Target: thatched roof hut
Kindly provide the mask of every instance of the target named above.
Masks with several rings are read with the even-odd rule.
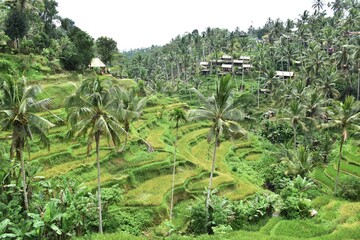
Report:
[[[91,68],[104,68],[107,66],[98,58],[94,58],[91,60],[90,67]]]

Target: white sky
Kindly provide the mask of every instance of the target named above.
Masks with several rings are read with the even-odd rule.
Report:
[[[127,50],[136,48],[149,47],[152,45],[164,45],[177,36],[198,29],[200,33],[208,27],[213,27],[226,28],[232,31],[238,26],[240,29],[246,31],[251,24],[256,27],[263,26],[269,17],[273,19],[279,18],[284,21],[288,18],[293,19],[297,18],[305,10],[309,10],[313,12],[312,8],[313,0],[194,0],[100,0],[57,0],[59,15],[65,17],[72,19],[78,27],[85,31],[95,39],[102,36],[110,37],[117,41],[119,50]]]

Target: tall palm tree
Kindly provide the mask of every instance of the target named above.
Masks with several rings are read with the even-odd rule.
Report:
[[[314,0],[314,2],[312,6],[314,10],[315,8],[316,12],[317,13],[318,13],[323,9],[324,5],[324,4],[323,0]]]
[[[305,120],[310,118],[305,116],[305,111],[304,106],[298,101],[294,100],[290,102],[289,107],[288,109],[285,109],[285,116],[287,116],[279,119],[283,120],[290,121],[291,125],[293,129],[294,147],[295,149],[297,145],[297,129],[299,125],[303,130],[307,130]]]
[[[235,105],[233,99],[230,97],[234,87],[231,80],[231,76],[227,74],[227,76],[220,78],[219,82],[216,82],[216,90],[215,95],[207,98],[195,89],[192,89],[198,96],[202,103],[203,107],[189,111],[188,121],[203,120],[207,120],[213,122],[208,133],[207,138],[209,144],[214,138],[214,147],[212,160],[212,164],[209,182],[209,186],[207,190],[206,207],[209,206],[213,175],[215,168],[216,154],[217,148],[220,144],[220,137],[224,134],[232,136],[235,134],[240,134],[245,135],[246,133],[237,122],[243,118],[242,112]]]
[[[332,115],[332,119],[330,123],[323,126],[325,127],[338,128],[341,132],[340,146],[339,153],[339,157],[337,165],[337,172],[334,190],[336,194],[338,183],[339,177],[340,167],[342,156],[342,151],[343,145],[349,136],[349,131],[353,130],[360,131],[360,123],[359,125],[360,117],[360,105],[358,101],[355,101],[355,98],[352,96],[347,96],[344,102],[336,101],[334,102],[334,106],[329,109]]]
[[[28,211],[29,205],[27,190],[26,172],[23,154],[24,147],[28,144],[28,139],[32,140],[34,134],[38,134],[41,142],[48,147],[50,146],[50,142],[46,135],[49,128],[53,127],[55,125],[44,118],[40,117],[34,113],[38,110],[47,110],[50,103],[50,99],[36,100],[36,96],[42,91],[39,85],[30,86],[28,87],[26,83],[26,79],[19,80],[14,77],[5,79],[1,84],[0,89],[2,98],[0,102],[0,115],[2,116],[1,123],[4,130],[12,130],[12,141],[10,151],[10,156],[11,160],[16,154],[16,159],[21,163],[21,172],[23,184],[24,209]]]
[[[68,113],[67,121],[71,128],[67,134],[67,138],[76,138],[82,136],[86,136],[88,143],[88,149],[87,153],[89,156],[92,144],[95,139],[97,170],[97,190],[99,218],[99,232],[103,233],[102,222],[102,213],[101,194],[100,161],[99,157],[100,137],[105,135],[109,143],[111,142],[115,147],[118,147],[120,143],[120,135],[126,132],[120,125],[117,119],[113,114],[113,110],[111,104],[112,96],[110,93],[110,87],[105,87],[103,83],[97,78],[90,78],[84,80],[79,88],[77,89],[76,93],[70,96],[66,100],[66,109]]]
[[[171,198],[170,215],[170,222],[172,219],[173,208],[174,200],[174,189],[175,181],[176,161],[176,152],[178,139],[178,135],[179,123],[183,121],[186,121],[185,113],[182,109],[178,108],[175,108],[170,114],[170,120],[172,120],[176,121],[176,126],[175,124],[176,131],[176,135],[174,145],[173,165],[172,182]]]

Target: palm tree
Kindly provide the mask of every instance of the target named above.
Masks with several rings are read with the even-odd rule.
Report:
[[[28,139],[32,140],[34,134],[38,134],[41,142],[48,147],[50,146],[50,142],[46,135],[49,128],[53,127],[55,125],[44,118],[40,117],[35,114],[36,110],[47,110],[50,103],[50,99],[36,100],[36,97],[41,91],[40,85],[36,85],[28,87],[26,83],[26,79],[19,80],[14,77],[8,78],[3,81],[0,87],[1,94],[0,95],[2,98],[0,102],[0,113],[2,116],[1,123],[4,130],[12,130],[12,141],[10,149],[10,156],[11,160],[16,154],[16,159],[21,163],[21,172],[23,184],[23,193],[25,210],[28,210],[29,204],[27,193],[26,172],[23,154],[24,147],[29,144]]]
[[[206,207],[209,206],[213,174],[215,169],[216,151],[220,144],[220,136],[224,134],[232,136],[235,134],[240,134],[244,135],[247,133],[239,126],[238,121],[243,118],[242,112],[236,107],[232,98],[231,99],[231,94],[234,87],[231,80],[231,76],[227,74],[227,76],[220,78],[219,82],[216,82],[216,90],[215,95],[207,98],[195,89],[192,89],[198,96],[201,101],[202,101],[203,107],[189,111],[188,121],[203,120],[207,120],[213,122],[208,133],[207,138],[209,144],[214,138],[214,148],[213,152],[212,165],[209,182],[209,186],[207,190]]]
[[[295,176],[299,174],[303,178],[306,174],[310,173],[314,166],[314,157],[312,153],[303,146],[302,145],[297,149],[284,149],[285,153],[281,160],[287,165],[287,169],[286,174],[290,174]]]
[[[87,138],[88,144],[87,154],[89,155],[93,141],[95,140],[97,169],[97,184],[99,220],[99,232],[103,233],[102,224],[102,215],[101,192],[100,186],[101,182],[100,175],[100,162],[99,155],[100,137],[104,134],[107,138],[108,142],[113,144],[117,148],[120,143],[120,135],[126,132],[120,125],[117,119],[113,114],[113,109],[111,109],[111,100],[110,87],[105,87],[101,81],[97,78],[90,78],[83,81],[75,93],[66,99],[66,109],[68,113],[68,123],[71,127],[67,134],[68,138],[84,136]]]
[[[293,129],[294,147],[295,149],[297,145],[297,129],[299,125],[303,130],[307,130],[306,125],[307,124],[303,121],[306,119],[310,119],[305,115],[305,111],[304,106],[298,101],[294,100],[290,102],[289,107],[288,109],[285,109],[285,113],[286,117],[282,118],[279,119],[282,120],[290,121],[291,125]]]
[[[314,12],[318,13],[323,9],[324,5],[323,0],[314,0],[314,2],[312,6],[314,10],[315,9],[316,11]]]
[[[172,220],[172,216],[174,200],[174,190],[175,180],[176,160],[176,153],[178,138],[178,133],[179,123],[182,121],[186,121],[185,113],[182,109],[178,108],[175,108],[170,114],[170,120],[172,120],[176,121],[176,126],[175,124],[176,131],[176,135],[174,145],[173,167],[172,180],[172,187],[170,213],[170,221]]]
[[[341,133],[340,147],[339,152],[339,159],[337,165],[337,172],[334,190],[336,194],[338,183],[339,177],[340,167],[342,156],[342,151],[343,145],[349,136],[349,131],[353,130],[360,131],[360,127],[359,123],[360,119],[360,106],[359,102],[357,102],[353,96],[347,96],[344,102],[336,101],[334,102],[334,106],[330,108],[332,115],[332,121],[328,124],[324,125],[324,127],[328,127],[340,129]]]
[[[114,97],[113,101],[110,104],[115,111],[114,113],[120,122],[124,124],[124,129],[126,133],[130,133],[130,124],[141,116],[142,110],[146,105],[148,98],[146,97],[141,98],[137,95],[133,89],[127,90],[123,90],[119,88],[113,88],[112,94]],[[125,139],[124,146],[122,150],[125,148],[127,141],[128,134],[126,134]]]
[[[319,91],[323,94],[326,99],[335,99],[339,97],[340,95],[339,91],[336,88],[337,81],[339,80],[339,75],[336,69],[330,68],[325,71],[322,71],[320,75],[321,79],[320,85],[319,87]]]

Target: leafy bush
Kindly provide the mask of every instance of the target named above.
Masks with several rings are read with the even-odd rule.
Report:
[[[348,176],[341,178],[339,184],[339,189],[337,193],[335,193],[339,196],[349,200],[355,201],[359,201],[360,199],[360,179],[356,177],[352,176]]]
[[[208,232],[209,220],[209,214],[208,210],[205,206],[204,201],[200,201],[195,204],[195,205],[191,207],[190,212],[190,224],[188,230],[190,232],[196,234],[204,234]]]
[[[284,122],[273,121],[269,120],[265,120],[262,124],[261,133],[259,134],[273,143],[285,143],[290,141],[290,140],[293,136],[293,132],[291,127],[288,123]]]
[[[139,210],[133,211],[125,209],[120,209],[116,206],[113,205],[109,207],[108,212],[104,218],[105,231],[110,232],[120,231],[129,233],[136,236],[141,235],[142,231],[152,223],[153,218],[153,214],[151,210]]]
[[[278,199],[277,195],[273,194],[256,194],[256,195],[246,200],[241,201],[237,203],[234,203],[234,217],[231,223],[232,228],[237,229],[244,229],[248,225],[253,224],[257,222],[261,219],[271,214],[277,207],[279,199]]]
[[[280,195],[283,201],[280,213],[283,217],[284,216],[289,219],[303,218],[309,216],[309,212],[312,207],[311,201],[309,198],[309,194],[308,190],[316,186],[310,181],[308,179],[298,176],[293,180],[285,180],[283,184],[284,184],[284,188],[280,191]]]
[[[285,172],[287,168],[286,164],[282,163],[275,163],[268,166],[266,167],[264,171],[265,183],[266,188],[272,191],[277,192],[282,188],[283,179],[288,177],[285,174]]]

